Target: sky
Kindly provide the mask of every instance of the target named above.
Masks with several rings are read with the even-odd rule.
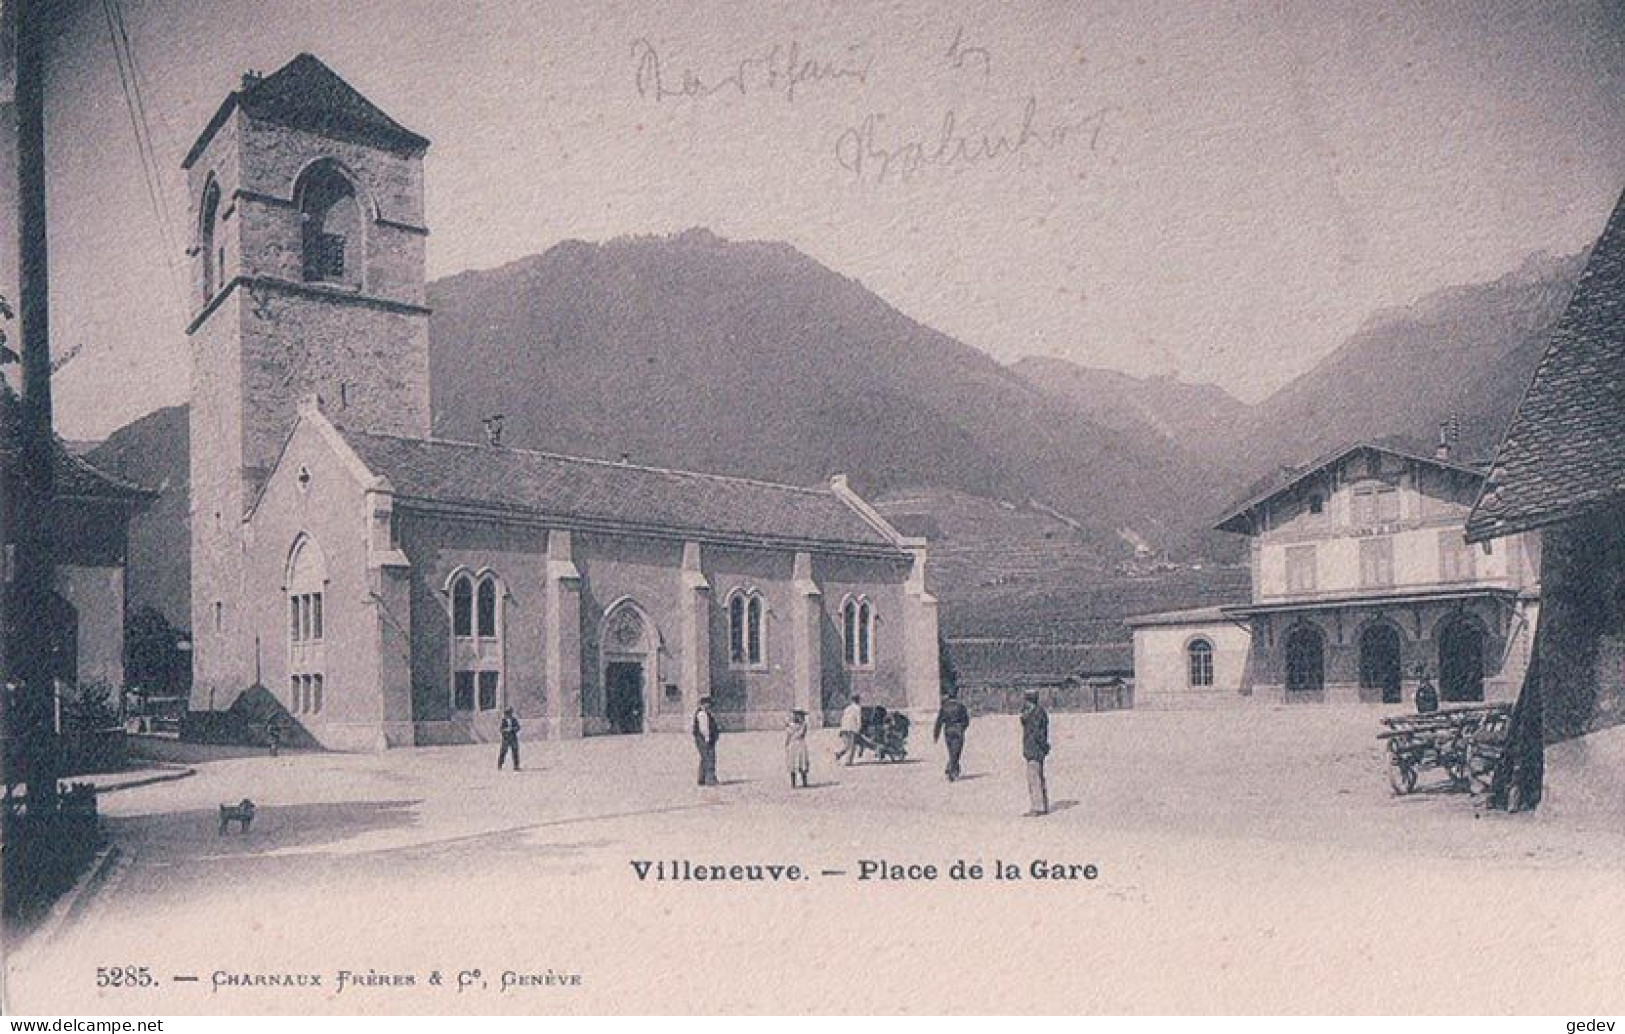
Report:
[[[1313,366],[1374,313],[1446,285],[1496,279],[1536,251],[1571,255],[1596,238],[1625,181],[1625,13],[1594,3],[883,3],[578,3],[373,0],[120,0],[158,171],[157,200],[148,196],[102,0],[62,0],[49,57],[47,118],[53,349],[79,351],[55,378],[58,430],[91,439],[188,394],[187,284],[182,256],[193,218],[179,162],[243,71],[271,72],[303,50],[314,53],[401,123],[431,139],[426,174],[429,278],[508,263],[572,238],[593,241],[704,226],[729,239],[785,240],[915,318],[1004,361],[1041,354],[1132,373],[1212,382],[1253,403]],[[14,291],[11,205],[0,205],[0,291]],[[12,181],[10,143],[0,145],[0,183]]]

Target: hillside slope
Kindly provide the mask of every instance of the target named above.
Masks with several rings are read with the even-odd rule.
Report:
[[[568,242],[500,269],[462,274],[431,285],[435,427],[444,437],[477,437],[483,415],[504,413],[506,440],[521,446],[809,484],[843,471],[866,494],[933,485],[981,496],[1041,500],[1083,523],[1086,537],[1107,553],[1123,548],[1117,531],[1127,526],[1161,546],[1175,543],[1182,529],[1167,511],[1169,492],[1190,483],[1188,461],[1173,444],[1100,426],[974,349],[909,319],[864,288],[783,244],[725,241],[698,229],[674,237],[622,239],[599,245]]]
[[[1557,259],[1541,254],[1529,257],[1519,269],[1493,281],[1432,292],[1411,305],[1379,313],[1322,362],[1255,407],[1249,429],[1237,442],[1229,465],[1239,473],[1256,476],[1280,466],[1299,464],[1353,440],[1398,437],[1429,451],[1437,438],[1440,423],[1454,415],[1460,424],[1459,456],[1486,459],[1493,451],[1544,349],[1549,331],[1571,295],[1586,255]]]
[[[1053,357],[1024,357],[1011,365],[1011,369],[1036,387],[1071,402],[1086,418],[1108,429],[1164,440],[1198,456],[1221,450],[1245,428],[1251,416],[1250,407],[1213,384],[1190,384],[1171,377],[1141,378],[1113,370],[1083,366]]]

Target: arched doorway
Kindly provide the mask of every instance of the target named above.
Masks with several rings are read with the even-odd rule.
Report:
[[[1360,683],[1362,690],[1379,693],[1382,703],[1400,703],[1402,699],[1401,685],[1402,671],[1401,641],[1398,629],[1383,621],[1367,626],[1360,638],[1359,649]]]
[[[1292,629],[1287,636],[1285,656],[1286,666],[1286,688],[1289,694],[1318,694],[1324,690],[1324,636],[1317,627],[1307,624],[1300,624]]]
[[[1461,616],[1445,621],[1438,633],[1440,700],[1446,702],[1471,702],[1482,701],[1484,697],[1484,653],[1486,636],[1482,628],[1471,618]]]
[[[604,718],[608,734],[633,734],[643,732],[657,678],[659,635],[646,613],[633,600],[620,600],[607,611],[600,630],[599,644],[601,685],[603,689]]]

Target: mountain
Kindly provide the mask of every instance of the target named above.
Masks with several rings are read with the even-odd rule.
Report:
[[[460,274],[431,285],[433,402],[436,434],[477,439],[482,416],[503,413],[505,440],[519,446],[806,484],[843,471],[867,495],[930,485],[985,497],[1040,501],[1080,522],[1080,534],[1105,556],[1123,551],[1125,527],[1163,547],[1178,543],[1183,528],[1169,516],[1168,498],[1193,482],[1187,457],[1170,441],[1105,427],[985,355],[904,315],[864,288],[783,243],[727,242],[701,229],[670,237],[626,238],[598,245],[571,241],[498,269]]]
[[[1449,288],[1375,316],[1322,363],[1258,406],[1248,408],[1218,389],[1034,359],[1008,367],[903,315],[861,286],[783,244],[723,241],[701,230],[675,236],[566,244],[498,269],[461,274],[430,284],[432,393],[436,434],[478,441],[483,417],[500,412],[511,445],[804,483],[841,471],[906,529],[933,533],[945,630],[959,636],[1105,642],[1123,638],[1122,615],[1244,596],[1245,573],[1221,564],[1152,571],[1124,562],[1141,540],[1170,552],[1231,559],[1243,543],[1207,528],[1220,506],[1260,477],[1354,439],[1395,440],[1430,449],[1439,418],[1458,415],[1464,454],[1488,455],[1544,350],[1546,333],[1567,299],[1584,258],[1537,257],[1492,283]],[[151,604],[180,628],[188,625],[186,410],[180,406],[148,415],[115,433],[86,458],[121,478],[164,491],[131,527],[131,610]]]
[[[147,606],[158,610],[175,628],[190,628],[189,481],[188,407],[174,406],[152,412],[119,429],[84,455],[87,462],[127,481],[158,492],[157,498],[137,513],[131,523],[127,571],[127,611],[132,614]]]
[[[1431,453],[1441,422],[1454,415],[1460,427],[1457,455],[1464,458],[1490,457],[1546,346],[1549,332],[1572,292],[1587,255],[1554,258],[1543,253],[1530,256],[1520,268],[1491,282],[1441,289],[1407,306],[1379,312],[1324,360],[1255,407],[1246,432],[1236,440],[1227,464],[1243,481],[1286,465],[1298,465],[1349,442],[1362,439],[1390,439]]]
[[[1205,383],[1191,384],[1166,376],[1141,378],[1113,370],[1087,367],[1054,357],[1025,357],[1011,364],[1011,369],[1036,387],[1071,402],[1085,418],[1105,428],[1131,434],[1158,438],[1201,456],[1232,440],[1250,418],[1250,408],[1217,386]]]
[[[784,244],[725,241],[699,229],[671,237],[626,238],[598,245],[572,241],[498,269],[464,273],[430,284],[431,392],[437,436],[480,441],[484,416],[502,412],[507,445],[808,484],[845,472],[859,490],[872,496],[931,487],[940,499],[1020,500],[1024,510],[1057,512],[1077,565],[1105,572],[1140,539],[1178,548],[1181,525],[1165,501],[1195,479],[1175,444],[1134,431],[1102,427],[981,353],[910,319],[862,287]],[[151,413],[116,432],[87,455],[97,466],[162,493],[131,529],[131,607],[152,604],[179,627],[188,627],[187,425],[184,406]],[[1198,496],[1200,512],[1217,500]],[[931,520],[928,504],[913,515]]]

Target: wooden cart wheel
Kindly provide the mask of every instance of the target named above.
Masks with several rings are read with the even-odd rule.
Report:
[[[1394,792],[1401,795],[1408,794],[1414,790],[1416,779],[1416,771],[1412,766],[1396,757],[1388,772],[1390,784]]]

